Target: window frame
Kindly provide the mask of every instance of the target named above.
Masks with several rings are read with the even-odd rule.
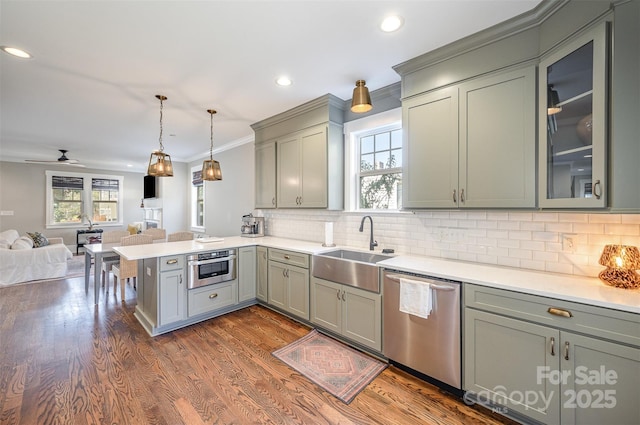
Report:
[[[89,223],[87,216],[92,216],[93,207],[92,188],[93,179],[118,180],[118,199],[117,203],[118,217],[118,221],[97,221],[91,220],[93,225],[108,226],[122,226],[124,222],[124,176],[112,175],[45,170],[46,182],[46,219],[45,228],[50,229],[78,228],[87,226]],[[77,222],[67,223],[56,223],[54,219],[53,176],[66,177],[73,177],[82,178],[83,182],[81,205],[81,220]]]
[[[191,168],[190,178],[188,183],[190,187],[190,230],[196,232],[205,232],[206,214],[206,192],[204,182],[197,186],[193,184],[194,173],[202,170],[202,168],[198,166]],[[198,186],[202,186],[202,225],[199,225],[197,220],[198,216]]]
[[[344,123],[345,149],[345,211],[358,211],[392,213],[402,212],[402,209],[365,209],[359,208],[360,188],[360,138],[373,134],[402,129],[402,108],[397,108],[383,112],[356,120]],[[402,173],[402,166],[390,169],[386,169],[382,172],[398,172]],[[402,149],[405,148],[403,144]]]

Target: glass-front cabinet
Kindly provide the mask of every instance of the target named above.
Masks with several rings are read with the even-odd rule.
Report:
[[[605,23],[571,40],[542,59],[539,68],[539,203],[541,208],[602,208],[607,206],[606,154],[607,128],[608,31]]]

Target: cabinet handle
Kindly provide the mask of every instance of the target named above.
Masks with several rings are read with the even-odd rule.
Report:
[[[273,197],[272,200],[272,205],[276,206],[275,205],[275,197]]]
[[[289,269],[287,269],[286,272],[286,277],[289,278]]]
[[[565,342],[565,351],[564,358],[565,360],[569,360],[569,354],[570,344],[569,342]]]
[[[282,271],[283,277],[286,277],[286,272],[285,274],[286,270],[284,268]]]
[[[209,295],[209,299],[213,299],[217,298],[218,294],[217,293],[213,293]]]
[[[179,284],[181,285],[183,281],[182,274],[180,274],[179,277]]]
[[[345,301],[346,301],[345,292],[344,290],[342,293],[342,300]]]
[[[337,299],[340,300],[340,290],[337,290]]]
[[[167,260],[166,263],[167,265],[171,265],[179,263],[177,259],[170,259],[172,260]]]
[[[553,356],[555,356],[555,338],[553,337],[551,337],[550,342],[550,354]]]
[[[573,317],[571,312],[570,311],[558,308],[551,307],[549,308],[548,309],[548,313],[559,316],[569,318]]]
[[[460,191],[460,201],[461,203],[465,203],[465,200],[464,189],[463,187]]]
[[[602,187],[601,182],[600,180],[596,180],[593,186],[593,195],[597,198],[595,199],[600,199],[602,195]]]
[[[300,197],[300,205],[304,204],[303,203],[303,199],[304,198]]]
[[[290,256],[288,255],[284,255],[284,259],[289,260],[290,258]]]
[[[457,194],[456,189],[454,189],[452,194],[453,202],[456,203],[457,203]]]

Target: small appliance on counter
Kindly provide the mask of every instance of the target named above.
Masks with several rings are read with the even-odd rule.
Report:
[[[260,237],[264,236],[264,217],[255,217],[251,214],[242,216],[241,237]]]

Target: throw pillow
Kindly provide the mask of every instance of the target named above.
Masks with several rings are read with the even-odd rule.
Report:
[[[41,247],[49,245],[49,241],[48,240],[44,235],[39,232],[35,232],[33,233],[27,232],[27,234],[33,241],[33,247],[38,248],[36,247]]]
[[[128,225],[128,229],[127,230],[129,231],[130,235],[134,235],[138,233],[138,227],[134,225]]]
[[[18,239],[20,236],[17,230],[13,229],[9,229],[0,233],[0,239],[5,240],[11,245],[14,241]]]
[[[33,241],[30,237],[24,236],[23,236],[17,239],[11,246],[12,251],[13,250],[20,250],[29,249],[33,248]]]
[[[11,243],[6,239],[1,239],[0,237],[0,249],[10,249],[11,247]]]

